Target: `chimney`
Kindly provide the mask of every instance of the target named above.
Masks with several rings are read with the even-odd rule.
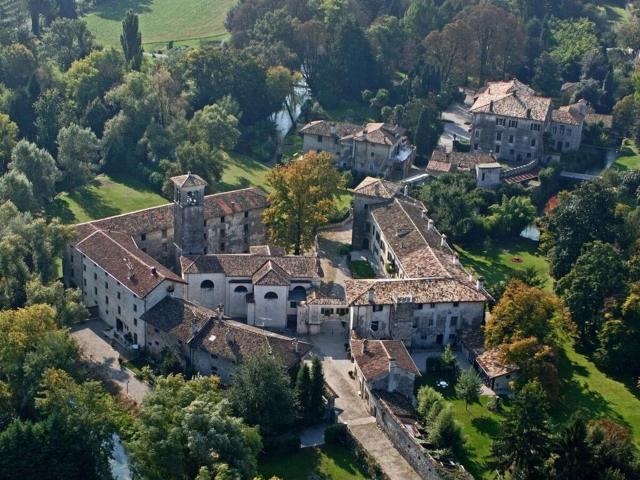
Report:
[[[428,222],[428,230],[430,230],[430,231],[434,229],[434,221],[431,219],[429,219]]]
[[[441,247],[445,247],[447,244],[447,238],[446,234],[442,234],[441,237]]]
[[[373,289],[369,289],[368,292],[368,301],[371,303],[375,302],[374,301],[374,293]]]
[[[484,288],[484,284],[485,280],[484,277],[479,277],[476,282],[476,286],[477,290],[481,290]]]
[[[364,339],[362,343],[363,353],[366,353],[368,350],[368,340],[366,339]]]
[[[130,261],[129,259],[125,258],[123,260],[127,268],[127,276],[128,280],[132,280],[134,277],[133,266]]]
[[[226,333],[225,334],[225,339],[228,345],[232,344],[234,340],[233,335],[233,334],[230,329],[227,329]]]
[[[459,265],[459,257],[457,253],[454,253],[453,256],[453,264],[455,265]]]
[[[155,266],[151,266],[153,267],[150,267],[151,274],[154,276],[158,275],[157,274],[157,270]]]
[[[298,340],[297,338],[293,338],[292,342],[295,354],[296,353],[298,353]]]
[[[494,108],[494,102],[492,101],[490,101],[489,106],[489,111],[492,112],[493,112]]]
[[[389,373],[393,373],[394,371],[397,367],[397,362],[395,358],[393,357],[389,357]]]
[[[528,108],[526,112],[526,114],[527,118],[531,118],[531,108]]]
[[[404,196],[408,196],[409,194],[409,186],[407,183],[404,187],[404,191],[403,192]]]
[[[223,318],[224,306],[223,304],[219,304],[216,310],[217,314],[217,317],[218,321],[222,322]]]

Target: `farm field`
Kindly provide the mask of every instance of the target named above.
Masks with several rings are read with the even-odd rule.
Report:
[[[221,41],[229,37],[224,25],[227,12],[236,0],[112,0],[92,9],[84,18],[99,43],[106,46],[120,47],[121,22],[129,8],[139,15],[143,44],[147,51],[156,50],[166,47],[167,42],[173,41],[175,45],[196,45],[201,41]]]

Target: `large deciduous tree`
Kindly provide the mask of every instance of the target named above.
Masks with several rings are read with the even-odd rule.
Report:
[[[33,193],[38,201],[40,206],[43,206],[47,200],[51,199],[56,193],[55,186],[60,177],[60,172],[57,167],[53,158],[46,150],[41,149],[25,140],[21,140],[15,147],[12,153],[12,159],[9,165],[9,170],[13,170],[22,173],[26,176],[33,186]]]
[[[44,51],[48,57],[56,61],[62,70],[65,71],[70,67],[73,62],[86,56],[90,53],[94,46],[94,36],[88,28],[85,22],[81,20],[65,18],[60,18],[55,20],[47,30],[42,39]]]
[[[222,478],[251,478],[255,475],[257,463],[256,457],[262,446],[257,430],[248,426],[239,418],[232,416],[228,402],[224,399],[217,377],[201,377],[186,381],[180,374],[157,378],[153,391],[146,397],[134,426],[132,438],[127,444],[131,457],[133,474],[138,478],[153,480],[195,478],[203,466],[216,478],[219,473]]]
[[[62,182],[65,188],[69,189],[82,186],[86,184],[94,178],[100,165],[101,155],[101,146],[99,141],[95,134],[88,128],[83,128],[75,124],[72,124],[60,130],[57,140],[58,150],[57,162],[62,172]]]
[[[7,166],[11,158],[11,153],[17,142],[18,136],[18,128],[16,124],[12,122],[9,116],[3,113],[0,113],[0,172],[6,171]]]
[[[344,178],[335,168],[332,156],[327,153],[310,152],[286,165],[278,166],[271,170],[267,177],[267,184],[273,189],[269,196],[270,206],[264,211],[264,220],[269,230],[270,237],[273,241],[298,255],[312,246],[319,227],[327,223],[336,206],[336,198],[344,184]]]
[[[289,375],[281,361],[276,357],[266,353],[262,355],[256,355],[244,360],[242,364],[237,368],[228,396],[234,411],[250,425],[259,426],[262,435],[269,437],[283,433],[293,424],[295,413],[295,402],[294,393]]]

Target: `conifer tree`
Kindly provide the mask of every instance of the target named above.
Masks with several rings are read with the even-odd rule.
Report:
[[[298,370],[295,386],[294,395],[295,393],[296,406],[298,410],[299,419],[300,419],[304,422],[308,421],[310,417],[309,412],[310,399],[311,379],[310,370],[307,364],[302,364]]]
[[[143,50],[141,38],[141,33],[139,30],[139,17],[131,10],[129,10],[122,22],[122,32],[120,38],[121,45],[124,53],[125,59],[129,67],[133,70],[139,70],[142,63]]]
[[[325,381],[321,362],[319,357],[314,357],[312,362],[309,407],[309,414],[311,419],[317,421],[321,420],[324,414],[324,402],[323,398]]]

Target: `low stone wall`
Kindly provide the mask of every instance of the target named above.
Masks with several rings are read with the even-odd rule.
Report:
[[[516,167],[502,171],[501,178],[508,178],[519,175],[523,173],[527,173],[537,167],[538,163],[537,159],[526,164]]]
[[[376,420],[400,453],[420,476],[423,480],[473,480],[472,476],[461,466],[448,468],[432,457],[426,449],[420,445],[416,439],[409,431],[405,423],[409,425],[416,423],[407,410],[407,417],[400,418],[378,394],[374,393],[370,401],[375,406]]]

